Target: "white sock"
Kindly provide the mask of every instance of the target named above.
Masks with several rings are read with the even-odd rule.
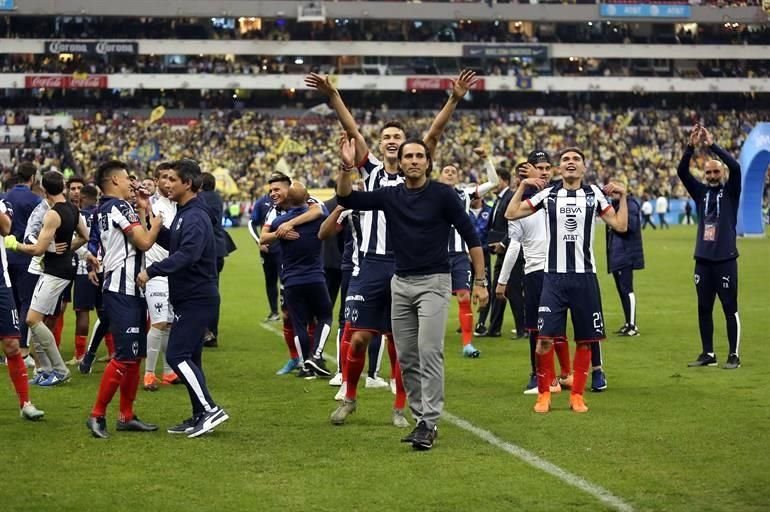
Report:
[[[152,326],[147,334],[147,353],[145,367],[145,373],[150,373],[154,374],[157,365],[157,361],[161,350],[162,339],[162,331]]]
[[[163,369],[164,375],[168,374],[173,373],[173,369],[171,367],[168,363],[166,355],[168,347],[168,343],[170,332],[170,328],[161,331],[163,335],[161,339],[161,348],[163,355]]]

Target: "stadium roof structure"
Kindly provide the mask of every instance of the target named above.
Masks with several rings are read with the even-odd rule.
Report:
[[[768,23],[768,14],[759,6],[741,6],[719,7],[692,5],[677,6],[673,8],[659,8],[649,4],[650,10],[636,11],[622,8],[603,10],[601,4],[564,5],[560,4],[490,4],[486,2],[468,3],[446,3],[425,1],[417,3],[403,2],[396,9],[393,2],[346,1],[340,2],[306,1],[214,0],[133,0],[129,2],[113,0],[3,0],[3,14],[20,15],[124,16],[151,17],[229,17],[248,16],[272,18],[294,18],[316,21],[327,18],[410,20],[446,20],[450,19],[485,20],[511,20],[553,22],[585,22],[605,18],[632,21],[719,23],[726,19],[740,23]]]

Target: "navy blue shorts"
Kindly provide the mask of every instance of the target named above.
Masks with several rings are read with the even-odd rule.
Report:
[[[97,296],[99,293],[99,287],[96,286],[89,280],[87,275],[76,275],[74,282],[74,307],[75,311],[90,311],[95,309],[97,304]]]
[[[104,291],[103,296],[104,310],[110,321],[110,332],[112,333],[115,345],[115,358],[119,361],[130,361],[146,357],[146,324],[147,320],[146,303],[143,297],[137,296],[130,296],[114,292]]]
[[[544,271],[540,270],[529,273],[524,275],[525,322],[525,329],[529,332],[538,332],[538,312],[543,286],[543,281]]]
[[[0,339],[11,339],[20,337],[19,324],[19,316],[11,289],[4,286],[0,288]]]
[[[472,275],[470,258],[468,254],[464,253],[450,253],[449,258],[451,278],[452,292],[455,293],[459,291],[469,291],[471,288],[471,279]]]
[[[575,342],[582,342],[600,341],[605,338],[605,333],[599,285],[595,274],[579,273],[560,274],[556,273],[544,273],[542,293],[538,310],[539,314],[538,321],[539,338],[553,339],[566,336],[566,328],[567,310],[569,310],[572,318]]]
[[[64,303],[68,303],[72,302],[73,281],[65,288],[61,296],[61,301]]]
[[[351,278],[345,302],[345,317],[354,329],[363,330],[387,334],[392,332],[391,321],[391,289],[390,282],[395,270],[395,262],[386,260],[376,260],[365,258],[361,264],[359,275]]]

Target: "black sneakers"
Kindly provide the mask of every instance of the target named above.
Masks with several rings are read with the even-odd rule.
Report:
[[[640,333],[636,325],[630,324],[626,324],[617,334],[620,336],[624,336],[629,337],[639,336]]]
[[[86,423],[86,425],[93,437],[100,439],[105,439],[110,438],[106,428],[106,419],[103,415],[98,417],[89,417]]]
[[[688,363],[688,367],[717,366],[717,360],[714,354],[701,353],[695,361]]]
[[[212,430],[222,423],[228,420],[229,416],[224,409],[223,409],[218,406],[200,416],[196,424],[192,429],[192,430],[186,433],[188,438],[196,438]]]
[[[179,424],[168,428],[166,433],[173,434],[189,434],[195,427],[198,422],[197,418],[192,417],[185,420]]]
[[[411,442],[413,449],[421,451],[426,451],[431,449],[435,440],[437,437],[437,427],[429,428],[425,422],[421,421],[416,428]]]
[[[727,362],[723,365],[722,369],[736,369],[741,366],[741,362],[739,356],[734,353],[728,356]]]
[[[325,361],[322,357],[314,357],[306,361],[306,368],[310,369],[317,375],[323,377],[331,377],[331,372],[327,369]]]
[[[486,335],[487,331],[487,329],[485,325],[481,323],[478,323],[475,327],[474,332],[474,336],[481,337]]]
[[[152,432],[158,430],[158,425],[146,423],[142,421],[135,415],[131,420],[125,422],[118,420],[116,426],[116,431]]]

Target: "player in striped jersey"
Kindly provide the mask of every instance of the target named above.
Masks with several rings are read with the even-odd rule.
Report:
[[[361,212],[362,237],[358,248],[363,256],[360,278],[351,280],[346,306],[350,313],[350,348],[344,367],[343,380],[347,383],[345,401],[331,416],[332,424],[343,424],[346,417],[356,409],[357,385],[362,372],[367,348],[376,333],[386,334],[391,365],[395,365],[396,354],[390,324],[390,281],[394,274],[395,262],[384,213],[380,211]],[[346,165],[357,165],[359,173],[364,181],[366,192],[403,183],[404,179],[398,168],[398,150],[401,144],[406,141],[406,132],[398,122],[387,122],[380,131],[379,148],[383,161],[371,154],[368,144],[359,130],[356,121],[345,105],[338,91],[328,79],[316,74],[309,74],[305,80],[306,85],[322,92],[327,96],[341,123],[346,134],[341,143],[341,147],[353,141],[353,156]],[[458,103],[476,82],[475,73],[470,70],[464,70],[453,84],[451,95],[442,109],[437,115],[423,140],[431,154],[435,152],[438,142]],[[405,395],[397,379],[397,397],[393,412],[393,425],[406,428],[409,424],[403,414]]]
[[[512,199],[505,216],[511,220],[527,217],[541,209],[545,210],[548,245],[542,294],[539,307],[537,357],[538,397],[534,412],[547,413],[550,409],[550,385],[555,375],[552,346],[554,341],[566,335],[566,312],[570,310],[577,347],[575,352],[573,385],[570,397],[570,408],[576,412],[583,413],[588,411],[583,395],[591,362],[590,344],[606,338],[593,248],[595,216],[600,215],[611,228],[620,233],[626,232],[628,220],[625,187],[612,182],[602,190],[594,185],[584,185],[582,180],[586,169],[584,155],[578,148],[567,148],[560,153],[559,164],[562,183],[550,186],[540,178],[528,178],[522,181]],[[604,194],[620,193],[618,211],[614,210]],[[541,190],[529,199],[521,201],[525,190],[532,185]]]
[[[451,227],[448,247],[452,284],[452,293],[456,296],[458,303],[458,314],[463,346],[463,353],[465,357],[476,358],[480,356],[480,351],[473,346],[472,341],[474,324],[470,293],[471,289],[471,264],[467,246],[457,231],[455,227]],[[488,181],[468,186],[459,186],[459,169],[454,165],[447,165],[442,168],[438,181],[454,188],[466,212],[470,215],[471,193],[481,197],[498,187],[499,179],[494,164],[483,147],[476,147],[472,151],[483,160],[486,174]]]
[[[157,425],[147,424],[138,419],[134,413],[133,406],[140,379],[140,362],[146,353],[146,313],[144,300],[135,280],[143,268],[143,251],[150,249],[155,242],[162,227],[163,218],[153,216],[147,197],[136,197],[138,214],[127,201],[135,196],[125,163],[113,160],[100,165],[96,174],[96,180],[103,193],[96,213],[103,255],[102,266],[104,270],[103,303],[115,344],[115,354],[106,367],[100,385],[96,401],[86,425],[95,438],[109,438],[106,426],[106,408],[120,387],[120,414],[117,426],[118,431],[157,431]],[[90,265],[98,268],[99,262],[92,255],[88,257]],[[145,229],[141,221],[149,217],[149,230]]]
[[[529,334],[531,371],[529,381],[523,394],[538,394],[538,388],[536,366],[536,353],[538,330],[537,321],[548,243],[547,239],[545,211],[541,209],[531,216],[509,222],[508,235],[510,239],[496,286],[496,294],[500,300],[505,300],[507,284],[522,249],[525,261],[524,272],[525,326]],[[538,178],[548,183],[551,178],[551,165],[547,154],[542,151],[534,151],[527,162],[522,162],[515,167],[519,179]],[[568,388],[572,383],[570,372],[569,348],[565,339],[559,339],[554,342],[555,351],[559,359],[561,374],[559,381],[551,381],[550,392],[561,392],[561,382]],[[535,187],[529,187],[525,192],[523,198],[528,199],[538,191]]]

